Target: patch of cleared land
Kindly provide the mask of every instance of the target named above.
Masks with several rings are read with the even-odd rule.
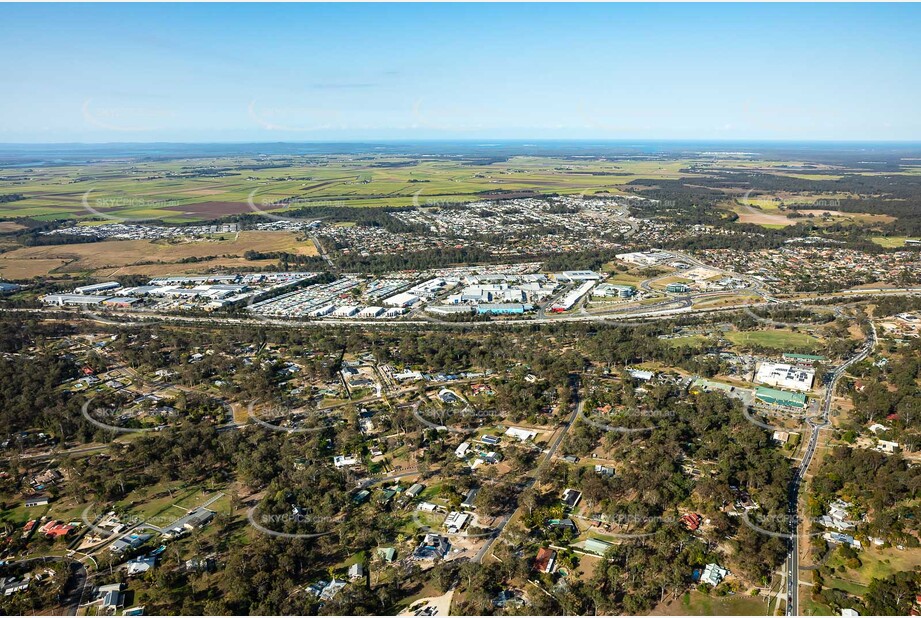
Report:
[[[842,212],[830,208],[792,209],[780,210],[784,204],[814,204],[820,200],[836,200],[838,196],[818,195],[801,197],[795,194],[786,194],[787,200],[777,196],[742,197],[728,205],[729,209],[738,214],[738,223],[750,223],[773,228],[793,225],[806,219],[814,223],[832,224],[837,223],[854,224],[889,223],[895,220],[893,216],[879,214]],[[787,216],[793,212],[803,216],[791,218]]]

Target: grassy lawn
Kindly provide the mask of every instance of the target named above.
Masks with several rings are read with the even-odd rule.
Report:
[[[813,616],[832,616],[837,615],[829,606],[815,602],[801,593],[800,600],[800,606],[803,611],[804,615]]]
[[[900,571],[909,571],[921,567],[921,549],[913,549],[899,550],[895,548],[880,549],[872,547],[860,552],[859,557],[862,563],[861,567],[855,570],[848,569],[842,576],[849,581],[843,581],[836,579],[834,585],[830,583],[826,584],[843,590],[850,591],[846,586],[866,587],[873,579],[882,579]],[[829,566],[836,567],[842,563],[836,554],[829,559]],[[839,587],[838,582],[842,583]]]
[[[645,277],[624,272],[620,272],[611,270],[613,268],[612,263],[607,263],[601,270],[612,272],[611,276],[605,280],[606,283],[638,286],[640,282],[641,282],[647,278]]]
[[[872,237],[871,240],[875,243],[886,248],[896,248],[905,246],[905,242],[909,237],[900,236],[898,237]]]
[[[578,161],[548,157],[517,156],[501,162],[462,164],[452,161],[429,161],[406,157],[382,156],[360,161],[344,157],[328,156],[321,167],[295,158],[289,167],[262,169],[256,159],[235,158],[228,163],[236,173],[232,176],[175,178],[164,175],[202,166],[199,160],[100,162],[88,172],[85,166],[56,166],[36,170],[24,185],[0,181],[0,192],[12,186],[26,198],[5,205],[3,217],[33,216],[50,220],[73,217],[90,218],[92,213],[83,206],[85,200],[108,215],[153,218],[174,222],[201,220],[226,215],[250,212],[249,199],[268,211],[283,208],[279,199],[296,195],[307,201],[340,201],[349,206],[368,207],[411,205],[415,200],[423,206],[443,201],[474,201],[484,192],[529,190],[567,194],[621,194],[620,187],[634,180],[695,178],[700,174],[684,171],[689,161]],[[412,163],[404,167],[380,166],[383,161]]]
[[[420,494],[419,498],[424,501],[429,500],[436,498],[441,494],[443,485],[441,483],[437,483],[432,485],[426,486],[422,493]]]
[[[690,285],[694,283],[693,280],[677,275],[665,277],[650,284],[655,289],[663,290],[670,284],[678,283]]]
[[[767,615],[769,607],[767,598],[745,594],[738,594],[730,596],[720,597],[705,595],[695,590],[684,594],[678,599],[664,606],[660,606],[653,610],[652,615],[677,616],[681,615],[758,616]]]
[[[20,500],[14,508],[5,509],[0,512],[0,521],[4,522],[8,522],[18,527],[20,527],[30,520],[39,518],[46,514],[49,510],[50,506],[39,506],[31,508],[26,508]]]
[[[808,334],[780,329],[782,330],[728,332],[724,335],[736,346],[756,346],[786,351],[793,350],[806,350],[813,351],[818,350],[821,346],[820,340]]]
[[[198,487],[183,487],[180,482],[167,483],[162,482],[153,486],[136,490],[125,499],[115,504],[115,511],[121,511],[126,510],[144,520],[149,521],[155,525],[167,525],[167,519],[174,520],[179,518],[184,514],[183,510],[171,508],[175,504],[193,500],[201,495]]]
[[[861,596],[867,592],[867,587],[857,583],[834,577],[827,577],[824,582],[826,587],[840,590],[856,596]]]
[[[706,297],[698,302],[693,303],[694,308],[713,307],[717,307],[727,305],[735,305],[755,301],[756,297],[744,294],[730,294],[725,295]]]

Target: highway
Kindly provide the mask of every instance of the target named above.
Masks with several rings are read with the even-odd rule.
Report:
[[[154,322],[199,324],[210,326],[230,325],[253,326],[264,325],[288,328],[343,327],[353,326],[364,327],[422,326],[469,329],[496,328],[577,322],[617,322],[631,319],[656,320],[673,318],[679,315],[684,316],[727,313],[755,307],[770,306],[783,299],[770,299],[763,302],[693,309],[693,300],[725,292],[717,292],[669,299],[668,304],[681,303],[678,308],[655,310],[656,305],[639,306],[623,312],[558,315],[550,317],[525,318],[475,322],[437,322],[429,320],[383,319],[362,320],[356,319],[313,319],[307,320],[268,318],[246,318],[222,316],[207,317],[122,310],[107,310],[105,316],[127,318],[127,322],[123,323],[77,310],[73,311],[58,307],[26,308],[5,308],[0,311],[8,313],[46,314],[50,317],[64,317],[85,319],[112,325],[136,326]],[[878,288],[821,294],[795,299],[795,302],[826,301],[864,295],[910,295],[921,294],[921,287],[904,288]]]
[[[795,469],[790,491],[788,513],[794,532],[790,541],[789,552],[785,564],[788,600],[786,610],[788,616],[799,615],[798,595],[799,589],[799,519],[798,515],[799,495],[801,484],[808,470],[817,447],[821,430],[829,424],[829,417],[836,384],[848,367],[867,358],[877,344],[877,335],[875,325],[870,320],[870,334],[865,344],[856,354],[834,370],[828,383],[820,414],[807,420],[810,427],[810,437],[800,465]]]

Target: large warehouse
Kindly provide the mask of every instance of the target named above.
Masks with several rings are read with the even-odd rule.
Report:
[[[791,389],[799,391],[807,391],[811,389],[815,372],[810,369],[806,369],[787,364],[762,362],[758,370],[754,381],[774,387]]]

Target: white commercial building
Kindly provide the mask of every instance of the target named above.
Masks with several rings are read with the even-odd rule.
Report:
[[[361,310],[358,315],[359,318],[375,318],[381,315],[385,311],[384,308],[376,306],[369,306]]]
[[[564,271],[553,275],[556,281],[563,283],[570,283],[590,281],[596,282],[602,279],[602,275],[593,271]]]
[[[807,391],[811,389],[813,383],[815,372],[809,369],[800,368],[792,365],[767,362],[762,362],[755,377],[756,382],[774,387],[803,391]]]
[[[332,317],[352,317],[359,313],[360,308],[359,306],[345,306],[337,308],[333,313]]]
[[[74,289],[74,294],[94,294],[98,292],[114,289],[121,286],[118,282],[113,281],[111,282],[107,282],[78,287]]]
[[[573,307],[578,301],[590,291],[595,284],[595,281],[588,281],[577,288],[563,296],[563,298],[553,304],[550,310],[553,312],[558,312],[567,311]]]
[[[402,308],[409,307],[419,302],[421,299],[416,295],[404,292],[395,295],[388,298],[383,301],[383,305]]]
[[[111,297],[104,296],[77,294],[51,294],[42,297],[42,301],[47,304],[63,306],[66,305],[99,305]]]
[[[634,252],[615,255],[616,259],[641,266],[652,266],[664,262],[673,258],[673,254],[666,252],[653,250],[645,252]]]
[[[314,311],[310,313],[310,317],[323,317],[328,315],[335,311],[336,307],[335,305],[329,304]]]

